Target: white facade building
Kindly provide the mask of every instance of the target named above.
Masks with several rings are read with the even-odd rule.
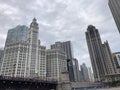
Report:
[[[50,49],[46,51],[47,57],[46,55],[47,63],[47,78],[49,79],[53,79],[59,81],[61,81],[61,75],[63,71],[67,71],[67,64],[65,51],[64,53],[62,50],[58,49]]]
[[[28,52],[29,44],[25,42],[19,42],[17,43],[17,42],[15,43],[6,45],[4,51],[5,51],[4,54],[2,66],[1,73],[2,75],[16,77],[25,77],[26,75],[26,68],[28,57]]]
[[[46,47],[40,45],[40,41],[38,39],[38,28],[39,30],[38,25],[36,19],[34,18],[30,26],[29,35],[28,41],[27,39],[26,41],[21,39],[21,41],[12,42],[6,43],[4,53],[3,61],[1,70],[1,74],[5,76],[20,77],[24,77],[37,78],[44,79],[46,76]],[[17,38],[21,37],[22,39],[22,35],[17,35],[19,36]],[[23,37],[27,36],[28,35],[24,35]],[[9,35],[11,36],[11,32]],[[14,31],[17,30],[16,28]]]

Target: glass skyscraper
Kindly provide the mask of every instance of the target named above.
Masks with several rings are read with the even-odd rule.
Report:
[[[9,43],[13,43],[21,41],[27,41],[29,37],[29,28],[27,26],[23,25],[19,25],[14,28],[9,30],[7,35],[6,44]]]

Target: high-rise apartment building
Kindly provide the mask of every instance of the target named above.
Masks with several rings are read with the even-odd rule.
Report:
[[[119,31],[120,33],[120,0],[109,0],[109,6],[110,8],[115,21]]]
[[[88,68],[87,68],[85,63],[84,62],[81,66],[80,64],[81,69],[82,81],[85,82],[89,82],[90,80],[89,79]]]
[[[46,51],[47,66],[47,78],[50,79],[54,79],[58,81],[61,81],[61,78],[62,72],[67,71],[67,64],[65,51],[64,53],[63,50],[59,49],[50,49]]]
[[[67,62],[67,66],[69,75],[70,81],[75,81],[74,71],[73,66],[73,57],[72,50],[72,46],[70,41],[65,41],[67,42],[55,42],[55,44],[51,45],[51,49],[58,49],[58,48],[64,51],[67,56],[66,60]]]
[[[30,29],[26,28],[26,26],[18,26],[14,29],[9,30],[5,46],[4,53],[3,61],[2,65],[1,74],[6,76],[19,77],[25,77],[36,78],[40,78],[44,79],[46,76],[46,47],[40,45],[40,41],[38,39],[38,24],[35,17],[30,25]],[[12,35],[12,33],[14,34],[16,35]],[[15,38],[17,39],[14,39]]]
[[[107,41],[102,44],[102,42],[98,31],[94,26],[90,25],[89,25],[87,29],[86,36],[86,38],[88,46],[90,56],[93,69],[95,81],[98,81],[105,80],[105,75],[108,75],[115,74],[116,71],[114,63],[111,52],[109,45]]]

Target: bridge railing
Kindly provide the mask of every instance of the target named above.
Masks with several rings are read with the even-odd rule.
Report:
[[[22,81],[35,82],[42,82],[49,83],[53,83],[57,84],[57,80],[53,79],[49,79],[47,78],[43,79],[37,78],[27,78],[17,77],[3,76],[1,74],[0,79],[1,80],[7,80],[18,81]]]

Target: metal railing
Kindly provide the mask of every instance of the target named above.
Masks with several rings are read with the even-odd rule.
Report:
[[[1,80],[7,80],[11,81],[9,80],[14,81],[22,81],[35,82],[42,82],[46,83],[57,84],[57,80],[45,78],[46,79],[34,78],[27,78],[17,77],[3,76],[1,74],[0,79]]]

